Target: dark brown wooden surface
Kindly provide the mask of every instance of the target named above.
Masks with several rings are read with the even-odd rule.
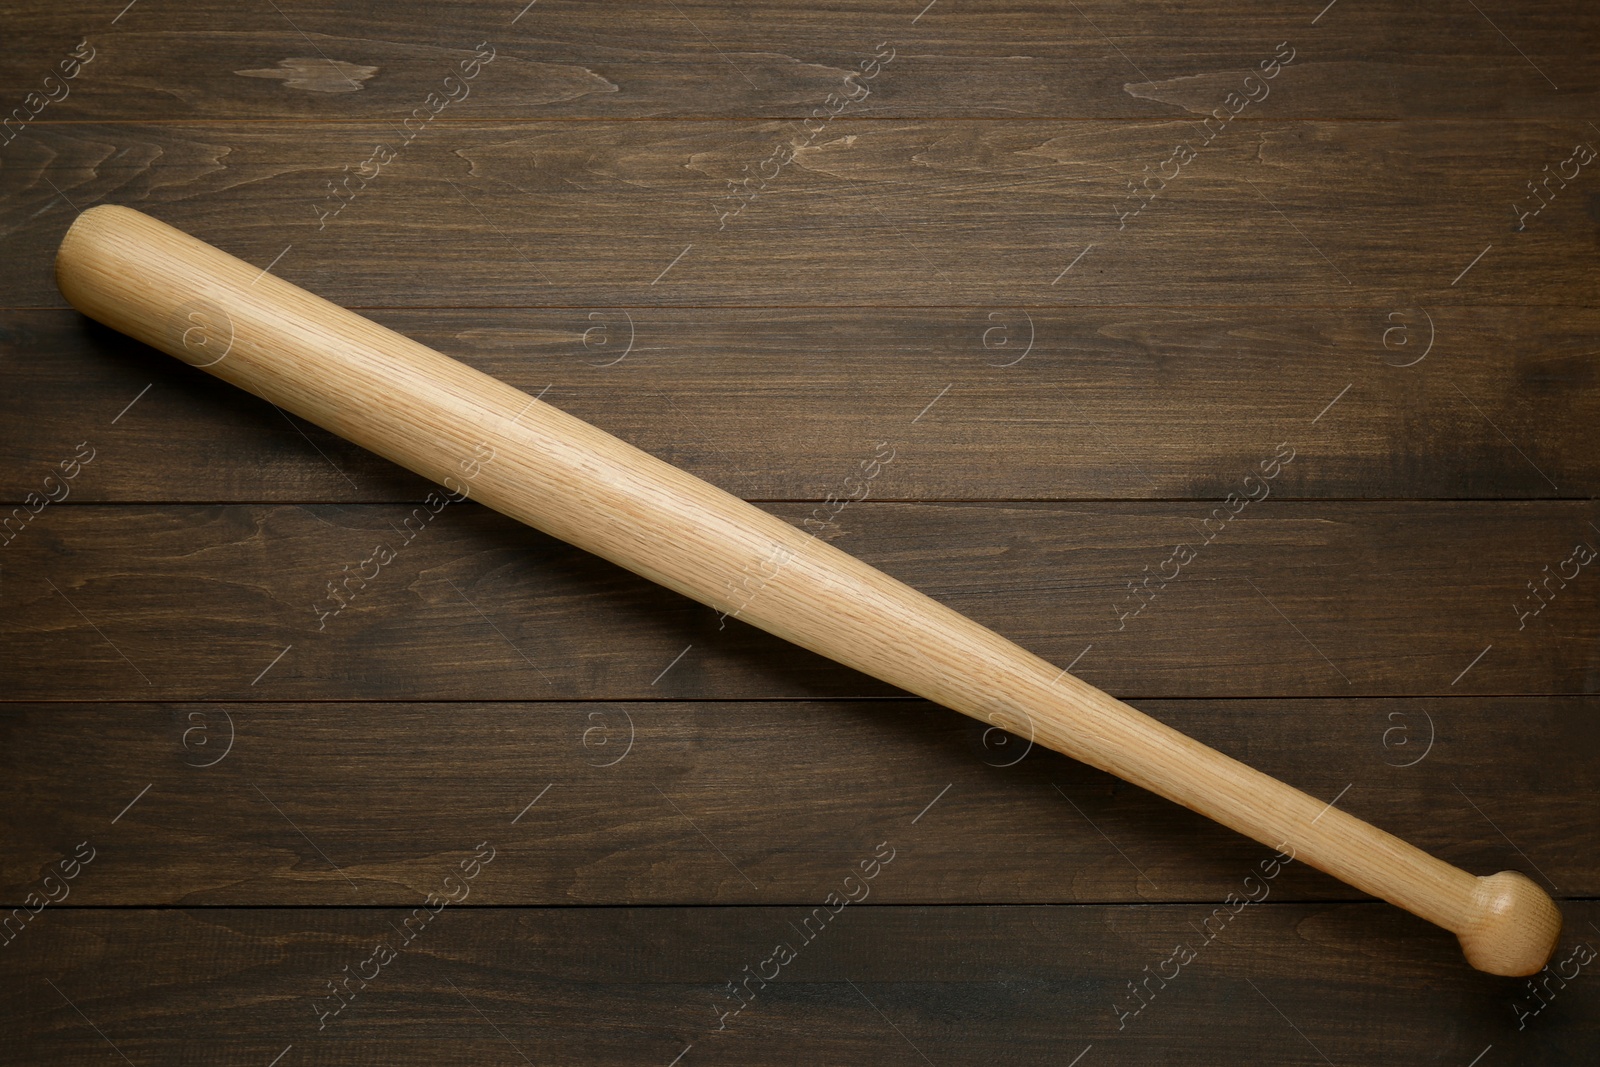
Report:
[[[1600,575],[1568,563],[1578,542],[1600,547],[1600,159],[1529,190],[1600,136],[1600,15],[1571,1],[1270,5],[964,2],[536,4],[110,4],[86,10],[25,0],[4,12],[0,104],[40,112],[0,138],[0,842],[0,1063],[509,1063],[1591,1064],[1600,1053],[1600,962],[1572,970],[1600,937]],[[1256,844],[1127,784],[841,669],[468,503],[416,520],[424,483],[312,426],[80,318],[54,290],[50,259],[75,211],[103,201],[138,207],[536,394],[793,521],[830,515],[829,539],[1194,736],[1478,873],[1520,868],[1562,900],[1568,928],[1541,987],[1471,972],[1449,935],[1298,864],[1215,934],[1216,911],[1269,856]],[[1283,446],[1295,457],[1143,610],[1130,590]],[[404,120],[485,45],[495,51],[466,94],[408,139]],[[1264,59],[1293,50],[1265,95],[1211,134],[1203,123]],[[813,941],[800,928],[877,850],[894,855]],[[382,540],[398,557],[338,612],[327,593]],[[321,226],[317,210],[380,144],[396,157]],[[799,951],[737,1016],[727,988],[765,965],[781,941]],[[895,452],[862,501],[827,503],[882,441]],[[1142,211],[1128,193],[1183,143],[1196,154]],[[328,983],[368,966],[379,941],[400,949],[342,1010]],[[94,55],[48,106],[29,97],[84,40]],[[454,885],[471,890],[407,942],[407,916]],[[845,73],[891,51],[863,95]],[[1179,944],[1198,948],[1175,979],[1156,979]],[[843,91],[856,97],[826,123],[803,124]]]
[[[818,104],[883,41],[897,47],[893,74],[860,106],[885,116],[1169,118],[1186,108],[1206,114],[1241,75],[1285,40],[1296,49],[1297,80],[1283,84],[1285,114],[1336,118],[1593,116],[1600,81],[1588,60],[1600,34],[1564,0],[1531,0],[1474,10],[1472,5],[1415,4],[1389,8],[1352,2],[1317,19],[1321,4],[1292,9],[1169,2],[1155,12],[1101,0],[1024,7],[1006,0],[890,5],[864,0],[808,5],[760,0],[735,6],[708,0],[642,0],[622,18],[603,4],[542,0],[533,8],[487,0],[404,7],[271,4],[234,10],[207,5],[161,8],[145,1],[119,17],[116,2],[69,15],[41,3],[15,4],[7,22],[17,44],[0,61],[0,82],[9,98],[30,91],[49,64],[84,38],[106,46],[95,75],[61,104],[60,121],[135,120],[390,119],[421,103],[431,70],[445,71],[487,39],[506,60],[462,105],[491,118],[655,118],[750,116],[795,118]],[[377,69],[349,80],[303,65],[313,89],[282,92],[283,79],[235,76],[238,70],[274,70],[284,58],[318,58]]]
[[[1517,1027],[1513,985],[1488,985],[1460,964],[1458,951],[1416,919],[1383,905],[1346,903],[1262,904],[1242,912],[1203,948],[1197,928],[1212,915],[1212,904],[946,907],[876,906],[847,906],[806,944],[792,925],[810,912],[799,908],[445,908],[336,1015],[318,1024],[334,1001],[326,983],[360,967],[379,941],[400,942],[404,909],[300,909],[66,910],[18,940],[9,968],[23,988],[9,999],[28,1036],[5,1052],[17,1062],[118,1062],[112,1044],[132,1061],[269,1062],[280,1053],[301,1063],[671,1063],[768,1064],[1069,1063],[1073,1060],[1157,1064],[1266,1062],[1287,1065],[1507,1062],[1581,1065],[1600,1036],[1592,975],[1583,974]],[[721,1029],[718,1015],[737,1004],[724,990],[770,956],[778,942],[792,943],[795,959]],[[1119,1029],[1119,1011],[1138,1003],[1126,986],[1168,959],[1183,944],[1196,958]],[[916,846],[901,819],[884,881]],[[1588,901],[1567,906],[1570,921],[1588,930],[1600,908]]]
[[[1273,498],[1590,498],[1600,489],[1600,452],[1591,446],[1600,411],[1600,316],[1590,309],[1505,307],[1206,309],[960,307],[956,308],[656,308],[378,309],[369,316],[550,401],[751,500],[821,500],[884,440],[896,453],[869,490],[874,500],[1050,500],[1221,499],[1285,439],[1298,453],[1273,486]],[[73,501],[415,501],[427,493],[423,481],[323,431],[68,311],[0,311],[0,331],[14,388],[0,396],[0,422],[28,427],[12,439],[16,462],[0,471],[0,501],[16,504],[86,436],[102,454],[71,487]],[[935,408],[916,418],[948,386]]]
[[[512,862],[489,865],[477,886],[495,904],[673,904],[802,902],[837,869],[851,867],[880,826],[909,822],[938,796],[937,805],[916,824],[917,842],[872,897],[892,903],[1178,901],[1222,900],[1263,849],[1201,817],[1052,752],[1023,753],[1024,742],[985,743],[983,726],[923,701],[421,703],[248,703],[32,704],[13,707],[5,736],[4,806],[21,825],[0,869],[4,899],[21,898],[54,859],[149,786],[134,811],[94,843],[103,851],[68,899],[86,905],[411,904],[474,834],[488,834]],[[1540,861],[1536,875],[1570,896],[1600,895],[1591,855],[1600,845],[1592,804],[1600,774],[1593,760],[1595,697],[1461,699],[1304,699],[1140,701],[1142,709],[1231,754],[1361,815],[1460,865],[1488,869],[1524,863],[1495,827]],[[1358,892],[1303,866],[1276,880],[1272,899],[1360,899]],[[438,774],[472,753],[471,774]]]
[[[672,593],[642,578],[473,504],[430,516],[416,505],[72,505],[70,501],[43,509],[5,548],[3,637],[15,654],[0,666],[5,691],[19,699],[757,699],[888,696],[898,691]],[[1234,516],[1209,545],[1202,541],[1214,501],[942,504],[855,503],[837,515],[832,541],[1111,692],[1127,697],[1390,696],[1594,693],[1600,665],[1600,584],[1584,570],[1562,590],[1553,576],[1543,610],[1525,584],[1555,574],[1576,543],[1600,544],[1588,502],[1280,502],[1267,499]],[[1128,589],[1186,542],[1201,545],[1178,579],[1146,601]],[[369,584],[346,580],[381,544],[395,553]],[[767,505],[800,524],[818,504]]]
[[[158,211],[164,219],[263,267],[284,253],[274,272],[345,305],[364,306],[967,305],[1147,304],[1280,306],[1361,303],[1387,311],[1435,304],[1592,305],[1595,293],[1597,210],[1583,183],[1600,161],[1591,161],[1517,232],[1513,202],[1536,203],[1526,185],[1600,135],[1586,120],[1497,120],[1492,155],[1483,154],[1484,122],[1245,121],[1248,109],[1207,143],[1196,121],[837,119],[814,138],[781,121],[455,123],[423,130],[407,148],[393,124],[41,124],[5,147],[16,176],[5,205],[16,250],[0,273],[16,305],[63,306],[48,267],[73,205],[108,199]],[[1196,157],[1134,218],[1126,184],[1160,170],[1181,141]],[[345,209],[331,217],[326,183],[358,170],[380,144],[398,157],[363,187],[352,179]],[[739,215],[723,220],[731,181],[775,172]],[[788,166],[763,165],[777,145],[801,142]],[[1350,226],[1329,205],[1359,214],[1364,225]],[[244,195],[254,207],[246,214],[229,207]]]

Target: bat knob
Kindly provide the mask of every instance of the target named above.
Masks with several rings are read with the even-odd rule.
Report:
[[[1474,913],[1458,936],[1468,962],[1478,970],[1497,975],[1518,977],[1536,974],[1544,967],[1555,948],[1562,928],[1562,916],[1550,897],[1530,879],[1514,871],[1503,872],[1478,878],[1473,893],[1472,904]]]

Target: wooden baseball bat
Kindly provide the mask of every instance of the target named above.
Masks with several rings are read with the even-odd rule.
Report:
[[[56,262],[57,285],[82,313],[318,424],[455,491],[717,609],[891,684],[1040,743],[1162,795],[1455,933],[1474,968],[1519,977],[1539,972],[1556,946],[1562,917],[1550,897],[1519,872],[1474,877],[1329,804],[1198,743],[825,542],[546,403],[129,208],[102,205],[81,213],[64,237]]]

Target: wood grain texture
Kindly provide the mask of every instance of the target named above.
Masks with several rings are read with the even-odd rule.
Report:
[[[0,904],[16,908],[54,864],[87,838],[100,854],[71,890],[71,905],[406,905],[428,893],[462,848],[488,835],[509,861],[488,866],[473,889],[495,905],[807,904],[832,877],[871,850],[885,824],[914,825],[918,842],[872,890],[874,903],[1220,902],[1265,852],[1259,845],[1120,780],[917,700],[865,702],[281,703],[41,704],[10,707],[4,722],[0,803],[15,821],[0,868]],[[1595,698],[1141,701],[1140,709],[1229,754],[1300,786],[1469,870],[1528,867],[1567,897],[1595,896],[1600,884]],[[1272,882],[1272,900],[1360,899],[1348,886],[1297,863]],[[108,821],[139,795],[125,818]]]
[[[0,684],[11,699],[749,699],[886,696],[898,691],[770,637],[471,503],[416,517],[420,505],[167,507],[83,505],[49,505],[6,547],[4,641],[15,654],[0,662]],[[1595,691],[1599,584],[1585,569],[1536,616],[1527,583],[1546,580],[1579,542],[1597,544],[1588,503],[1279,502],[1267,499],[1237,516],[1164,591],[1136,595],[1127,585],[1161,569],[1177,544],[1201,540],[1214,502],[924,505],[857,503],[837,514],[833,542],[1056,663],[1121,697],[1583,694]],[[382,543],[397,555],[365,589],[342,583]],[[801,524],[817,504],[770,505],[768,509]],[[344,587],[349,606],[324,619],[333,606],[327,583]]]
[[[859,107],[871,115],[1143,118],[1208,112],[1235,81],[1286,38],[1298,52],[1292,75],[1273,98],[1291,116],[1440,118],[1593,113],[1600,88],[1589,60],[1600,38],[1591,17],[1561,0],[1521,0],[1475,12],[1470,5],[1418,5],[1318,13],[1319,7],[1251,9],[1185,1],[1141,11],[1107,0],[1024,9],[1004,1],[895,5],[856,0],[826,5],[644,0],[623,20],[602,6],[543,0],[534,8],[485,0],[392,10],[289,3],[242,9],[140,10],[66,13],[38,0],[13,5],[8,20],[15,42],[0,65],[0,87],[9,98],[31,91],[50,58],[88,36],[100,50],[53,120],[387,118],[406,115],[451,67],[485,38],[497,46],[496,64],[460,109],[474,118],[806,116],[885,40],[897,49],[895,62]],[[238,72],[278,69],[285,60],[304,60],[302,84]],[[313,65],[361,68],[342,79]]]
[[[1600,491],[1600,450],[1589,447],[1600,415],[1600,316],[1591,310],[1457,307],[1390,309],[951,308],[938,310],[827,308],[701,309],[605,307],[491,310],[379,309],[370,317],[562,408],[749,500],[823,500],[883,440],[897,451],[869,491],[878,500],[1222,498],[1283,437],[1309,453],[1274,482],[1274,497],[1588,498]],[[404,501],[425,497],[427,484],[364,450],[67,311],[0,311],[0,350],[14,387],[0,395],[0,436],[12,461],[0,470],[0,500],[17,503],[86,437],[103,455],[72,483],[70,501],[295,502]]]
[[[1068,1062],[1089,1047],[1096,1062],[1224,1065],[1261,1060],[1287,1065],[1381,1062],[1466,1063],[1490,1045],[1499,1064],[1582,1063],[1596,1040],[1597,983],[1586,974],[1558,989],[1520,1031],[1517,1011],[1535,1002],[1523,982],[1475,974],[1450,957],[1455,949],[1403,912],[1361,904],[1262,904],[1242,913],[1185,968],[1119,1029],[1119,1007],[1139,1003],[1128,987],[1183,946],[1196,944],[1210,905],[947,908],[877,907],[847,907],[806,944],[797,930],[810,908],[536,910],[464,907],[442,911],[319,1031],[319,1012],[334,1002],[327,983],[361,967],[381,939],[399,943],[405,910],[68,910],[46,915],[12,947],[23,986],[13,1001],[29,1024],[28,1042],[0,1052],[29,1061],[112,1062],[111,1042],[135,1063],[189,1049],[264,1064],[290,1046],[296,1062],[321,1065],[365,1056],[393,1063],[496,1062],[666,1063],[693,1046],[682,1062],[745,1064],[986,1062],[1017,1064]],[[740,1012],[718,1032],[718,1012],[732,1010],[726,987],[771,957],[777,941],[798,944],[797,957]],[[917,844],[903,833],[877,882],[887,883]],[[140,945],[192,945],[191,958],[150,960]],[[1392,984],[1326,979],[1376,970],[1394,978]],[[1572,906],[1574,921],[1586,929],[1600,913],[1592,902]],[[1460,1021],[1445,1034],[1429,1024],[1440,1017]]]
[[[1061,306],[1100,304],[1373,306],[1386,312],[1421,305],[1593,305],[1598,262],[1595,161],[1579,167],[1572,150],[1600,138],[1583,120],[1499,122],[1494,155],[1486,157],[1478,122],[1277,122],[1225,127],[1212,138],[1195,122],[854,120],[809,139],[782,122],[477,123],[426,132],[403,150],[392,125],[39,125],[10,146],[4,234],[18,251],[0,270],[12,306],[61,306],[48,266],[74,211],[107,201],[135,207],[263,268],[284,252],[273,272],[342,306],[988,305]],[[1180,141],[1196,155],[1134,218],[1128,185],[1162,170]],[[1512,204],[1533,211],[1527,183],[1570,160],[1571,184],[1549,186],[1549,206],[1519,223]],[[733,180],[744,182],[746,208],[730,218]],[[356,177],[380,145],[397,155]],[[1329,214],[1328,205],[1359,215],[1359,227]],[[787,145],[794,161],[761,166]]]

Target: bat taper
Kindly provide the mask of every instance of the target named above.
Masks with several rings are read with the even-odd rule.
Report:
[[[1473,967],[1500,975],[1531,975],[1545,966],[1560,933],[1561,915],[1548,895],[1520,873],[1472,876],[1331,805],[1232,759],[1145,715],[857,559],[729,494],[523,392],[310,293],[135,210],[106,205],[82,212],[65,236],[56,260],[56,283],[69,301],[88,316],[215,375],[503,513],[787,640],[948,707],[1017,733],[1177,802],[1455,933]]]

